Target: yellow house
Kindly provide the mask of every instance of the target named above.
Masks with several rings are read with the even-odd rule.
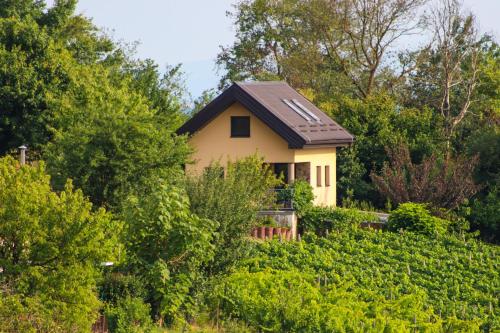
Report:
[[[194,164],[186,166],[186,173],[200,173],[213,161],[220,161],[223,166],[228,160],[234,161],[249,155],[257,154],[273,167],[277,175],[283,173],[289,184],[296,179],[303,179],[312,184],[316,205],[336,205],[336,148],[352,144],[354,137],[304,97],[284,82],[236,82],[222,93],[182,126],[176,133],[190,135],[189,141],[194,149]]]

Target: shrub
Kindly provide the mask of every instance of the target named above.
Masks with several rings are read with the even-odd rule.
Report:
[[[472,202],[470,221],[473,228],[481,231],[482,238],[488,241],[493,242],[500,243],[500,191],[500,187],[493,187],[489,193],[483,198],[478,198]]]
[[[122,272],[127,266],[115,266],[115,270],[110,272],[105,273],[101,281],[100,281],[98,290],[99,292],[100,300],[104,302],[116,304],[118,300],[126,296],[139,297],[145,297],[147,293],[145,288],[144,281],[141,280],[139,276]]]
[[[145,304],[142,299],[128,296],[122,299],[121,299],[113,306],[108,306],[105,311],[105,315],[108,320],[108,326],[111,333],[140,333],[151,332],[153,328],[153,323],[150,314],[150,308],[149,304]]]
[[[309,182],[302,180],[297,180],[289,187],[292,191],[293,207],[296,212],[298,217],[304,216],[312,207],[314,198],[313,189]]]
[[[443,234],[447,231],[448,221],[431,215],[425,204],[411,203],[404,203],[391,213],[387,226],[389,230],[396,231],[401,229],[411,231],[428,235]]]
[[[396,204],[408,202],[429,203],[437,207],[452,209],[456,208],[476,193],[481,188],[473,182],[472,176],[474,169],[478,162],[478,157],[459,156],[455,158],[443,157],[436,153],[424,158],[419,165],[412,161],[408,147],[404,143],[387,149],[390,163],[385,162],[379,174],[372,170],[371,177],[373,183],[382,196]]]
[[[263,163],[262,159],[255,156],[251,156],[235,162],[229,162],[225,168],[225,177],[221,177],[221,165],[213,162],[204,174],[196,176],[187,176],[186,187],[191,204],[192,212],[203,218],[209,219],[218,222],[218,226],[215,231],[216,237],[214,244],[216,246],[214,260],[208,269],[211,274],[226,269],[243,256],[245,251],[245,239],[253,226],[257,224],[257,212],[264,207],[269,207],[275,203],[275,197],[269,193],[279,182],[275,177],[271,169]]]
[[[348,208],[326,207],[315,206],[315,207],[310,208],[300,221],[299,226],[302,232],[314,232],[317,234],[322,235],[326,234],[326,230],[339,229],[343,229],[350,226],[356,226],[363,222],[376,221],[378,220],[375,214]]]

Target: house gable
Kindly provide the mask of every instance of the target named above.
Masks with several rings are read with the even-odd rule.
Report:
[[[283,82],[255,82],[251,83],[235,83],[216,98],[180,128],[176,133],[181,134],[193,134],[208,124],[215,117],[234,103],[238,102],[280,136],[288,143],[288,147],[293,149],[309,147],[335,147],[349,144],[354,141],[354,137],[300,94]],[[301,107],[307,109],[306,113],[311,117],[306,116],[290,103],[298,103]]]
[[[277,163],[282,163],[293,160],[294,150],[288,149],[288,142],[275,132],[239,102],[235,102],[193,134],[190,138],[190,143],[195,149],[193,156],[196,164],[192,166],[198,170],[203,170],[210,162],[220,160],[221,164],[230,160],[235,160],[256,154],[265,158],[266,162]],[[250,137],[231,137],[231,117],[250,117]]]

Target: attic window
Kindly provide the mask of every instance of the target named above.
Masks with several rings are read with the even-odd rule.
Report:
[[[231,119],[231,137],[236,138],[241,138],[250,137],[250,117],[246,116],[232,116]]]

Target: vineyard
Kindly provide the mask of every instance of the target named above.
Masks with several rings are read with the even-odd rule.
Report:
[[[308,235],[300,242],[289,243],[271,242],[256,245],[252,257],[245,260],[237,271],[225,278],[224,282],[218,284],[212,302],[222,309],[226,316],[239,319],[260,331],[279,332],[384,331],[493,331],[500,328],[499,312],[500,268],[498,258],[499,248],[470,239],[458,239],[452,235],[437,239],[409,233],[378,232],[354,229],[347,231],[334,232],[325,238]]]

